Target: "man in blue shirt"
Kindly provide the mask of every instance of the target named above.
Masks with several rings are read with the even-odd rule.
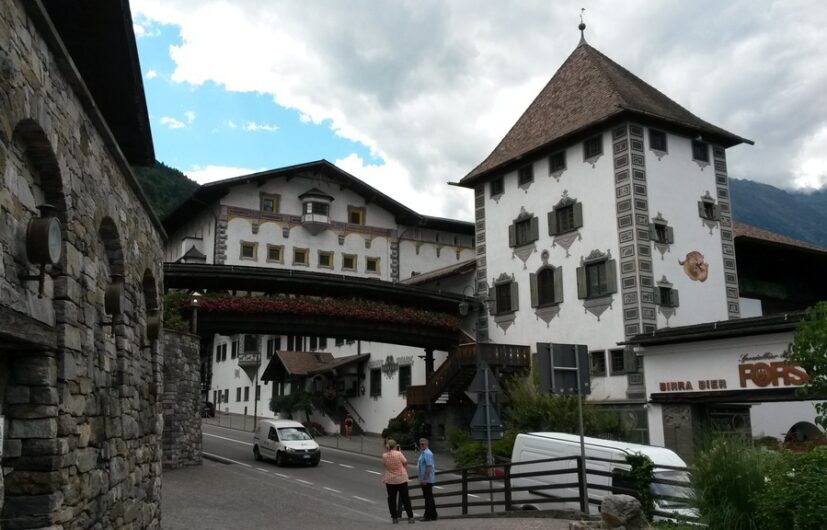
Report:
[[[424,516],[420,521],[434,521],[438,519],[433,494],[433,488],[435,480],[435,466],[433,453],[429,450],[429,441],[422,437],[419,441],[420,451],[418,462],[418,475],[425,503],[425,509]]]

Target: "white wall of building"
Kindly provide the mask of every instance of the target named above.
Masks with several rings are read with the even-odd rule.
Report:
[[[215,240],[216,209],[209,208],[194,216],[173,233],[169,235],[165,248],[165,262],[175,262],[189,249],[189,245],[184,243],[192,238],[200,239],[200,244],[195,246],[206,256],[206,263],[213,263]]]

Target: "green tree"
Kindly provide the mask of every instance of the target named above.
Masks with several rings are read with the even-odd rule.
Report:
[[[323,405],[321,396],[314,395],[300,388],[292,388],[290,394],[280,396],[276,395],[272,397],[270,404],[271,409],[275,414],[280,412],[290,414],[301,411],[305,413],[305,421],[310,421],[310,415],[314,409],[321,409]]]
[[[808,374],[809,378],[802,388],[804,393],[815,398],[824,398],[827,394],[827,302],[823,301],[808,309],[797,329],[790,350],[788,359],[800,365]],[[817,413],[816,421],[822,428],[827,429],[827,401],[815,405]]]

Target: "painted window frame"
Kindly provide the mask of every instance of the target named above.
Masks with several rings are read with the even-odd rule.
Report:
[[[348,218],[347,220],[348,224],[357,225],[363,226],[366,225],[366,209],[367,208],[353,205],[348,205]],[[353,218],[354,214],[358,214],[357,222],[353,222]]]
[[[259,204],[259,209],[261,212],[272,213],[280,213],[280,202],[281,197],[280,194],[264,193],[260,193],[259,196],[260,201]],[[269,200],[273,202],[273,209],[265,209],[265,201]]]
[[[309,249],[305,247],[293,247],[293,254],[292,265],[297,266],[309,266]],[[304,253],[304,261],[297,261],[298,253]]]
[[[365,256],[365,272],[369,274],[381,274],[381,258],[373,256]],[[371,264],[375,264],[375,269],[371,271]]]
[[[332,269],[334,268],[334,264],[335,252],[331,251],[318,250],[317,255],[317,268]],[[322,261],[323,256],[328,258],[328,265],[323,265]]]
[[[257,251],[258,243],[254,242],[241,240],[239,250],[239,260],[250,261],[257,261]],[[250,249],[253,254],[250,256],[245,256],[244,253],[245,249]]]
[[[535,308],[552,307],[560,304],[564,301],[563,292],[563,272],[562,267],[555,267],[551,265],[544,265],[534,273],[529,273],[531,296],[531,306]],[[551,300],[541,299],[542,288],[549,281],[551,285]],[[551,275],[550,279],[546,277],[549,273]]]
[[[358,256],[355,254],[342,253],[342,271],[358,272]],[[353,260],[352,261],[352,267],[347,267],[345,261],[349,259]]]
[[[277,263],[284,264],[284,245],[277,245],[267,244],[267,257],[266,261],[269,263]],[[271,251],[278,251],[278,259],[271,258]]]
[[[607,254],[603,256],[583,260],[581,266],[577,268],[577,276],[578,298],[585,300],[601,298],[609,296],[617,292],[617,268],[616,261]],[[605,277],[605,288],[599,289],[595,291],[592,290],[592,283],[588,272],[595,271],[599,276],[601,268]],[[600,282],[598,282],[598,287],[600,286]]]

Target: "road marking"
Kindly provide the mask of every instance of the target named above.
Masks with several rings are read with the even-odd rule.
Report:
[[[296,481],[303,484],[312,486],[314,484],[311,482],[300,479],[296,479]]]
[[[366,472],[377,475],[381,475],[382,473],[376,471],[370,470],[365,470]]]
[[[254,445],[252,443],[241,441],[231,438],[217,435],[208,433],[203,433],[202,432],[203,436],[208,436],[221,439],[224,440],[233,442],[244,445],[250,446]]]
[[[436,486],[435,484],[434,489],[444,489],[444,487],[440,486]]]
[[[264,468],[259,468],[257,467],[256,469],[263,472],[268,473],[269,473],[269,470]]]
[[[253,467],[249,464],[242,462],[234,460],[218,455],[210,453],[204,453],[204,455],[208,455],[217,458],[236,464],[241,465],[245,467],[251,468]]]
[[[478,498],[479,498],[479,496],[474,494],[468,494],[469,497]]]
[[[335,463],[333,461],[323,460],[325,459],[320,459],[320,461],[326,463],[331,464]]]
[[[279,473],[274,473],[278,476],[282,478],[289,479],[291,478],[287,475],[286,475]]]
[[[354,469],[354,466],[349,465],[345,464],[338,464],[342,467],[350,469]]]
[[[328,487],[324,486],[323,489],[334,493],[341,493],[341,491]]]
[[[366,502],[373,504],[377,503],[376,502],[372,500],[357,496],[353,496],[353,498]]]

